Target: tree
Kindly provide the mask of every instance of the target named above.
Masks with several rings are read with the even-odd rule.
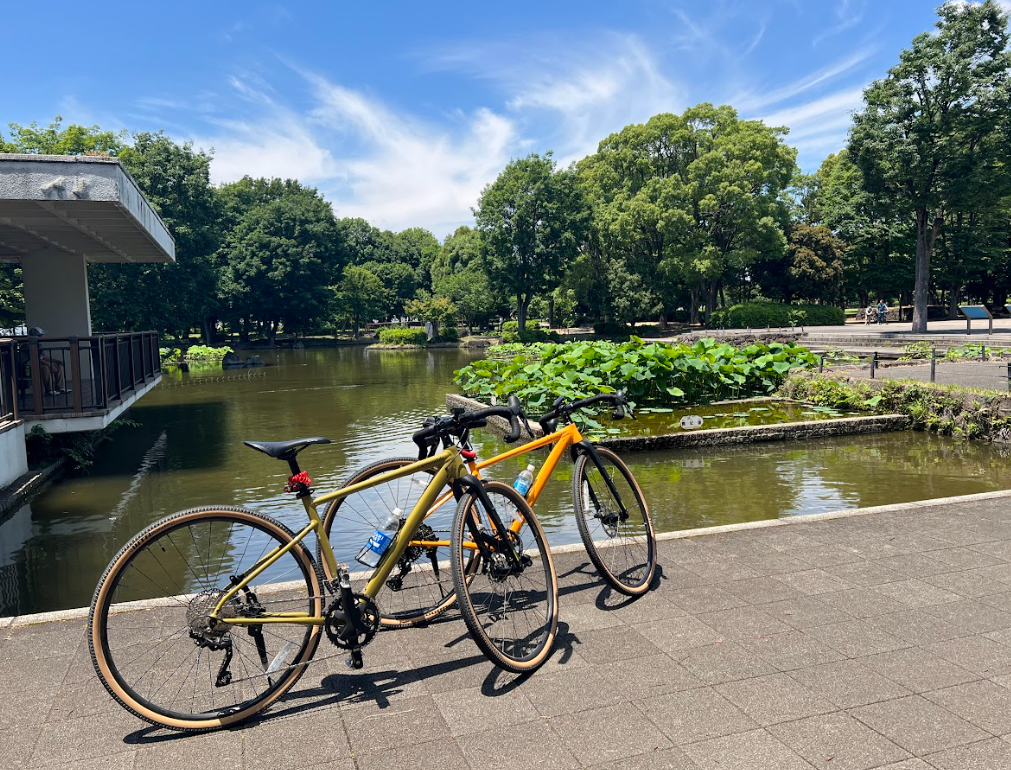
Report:
[[[225,262],[222,281],[222,292],[235,316],[260,323],[264,328],[271,345],[281,323],[294,330],[308,328],[329,318],[332,293],[328,288],[337,269],[337,229],[330,205],[313,189],[289,180],[275,187],[277,196],[270,195],[244,212],[223,246],[222,255]]]
[[[136,265],[116,264],[94,265],[89,272],[92,310],[98,328],[135,330],[152,328],[171,333],[178,339],[185,336],[191,326],[203,326],[205,339],[209,341],[214,317],[218,312],[217,287],[218,278],[213,256],[219,244],[220,201],[209,180],[210,154],[193,148],[192,143],[177,144],[162,133],[140,133],[133,136],[133,144],[119,149],[119,159],[163,220],[175,240],[177,260],[172,264]]]
[[[380,279],[363,267],[348,264],[344,269],[341,282],[334,288],[336,316],[351,324],[354,337],[358,337],[361,326],[380,313],[385,306],[386,301],[384,288]]]
[[[701,104],[680,115],[659,114],[643,124],[630,125],[602,141],[596,154],[580,163],[580,172],[597,200],[596,223],[605,257],[622,259],[628,273],[640,276],[642,284],[658,293],[662,324],[683,284],[691,288],[693,322],[701,296],[705,301],[707,317],[715,307],[718,291],[724,278],[763,258],[782,255],[786,244],[781,225],[788,219],[782,194],[794,175],[796,151],[781,142],[785,129],[770,128],[758,121],[740,120],[732,107]]]
[[[418,297],[406,304],[406,312],[410,317],[417,318],[433,324],[439,336],[449,336],[445,333],[451,328],[455,333],[458,309],[450,298],[443,296],[434,296],[426,292],[419,292]]]
[[[845,246],[827,227],[809,225],[798,221],[792,225],[788,234],[787,255],[791,294],[787,300],[797,297],[805,300],[826,303],[841,303],[845,295],[843,280],[843,261]]]
[[[535,295],[553,290],[560,282],[566,266],[577,254],[588,224],[589,212],[571,170],[558,171],[550,152],[543,157],[535,154],[510,162],[496,180],[482,191],[475,214],[477,228],[482,236],[484,267],[493,290],[515,297],[518,323],[524,329],[530,300]]]
[[[433,292],[451,299],[468,326],[468,332],[473,333],[473,326],[488,322],[498,311],[504,303],[492,292],[481,262],[481,237],[478,231],[466,226],[461,226],[454,233],[447,237],[439,252],[434,258],[431,268]]]
[[[403,315],[405,304],[413,299],[419,288],[418,271],[403,262],[379,262],[371,261],[360,265],[380,279],[385,289],[387,302],[382,312],[383,315]],[[428,284],[428,280],[423,283]]]
[[[36,122],[23,126],[13,122],[8,124],[11,134],[10,141],[5,141],[0,133],[0,152],[32,154],[71,155],[84,155],[89,154],[115,156],[127,145],[128,136],[126,132],[101,131],[97,125],[87,127],[75,124],[62,128],[63,117],[57,115],[46,128],[40,128]]]
[[[875,82],[864,92],[865,108],[855,116],[848,147],[870,193],[886,196],[899,211],[915,220],[916,232],[913,332],[926,332],[931,256],[942,227],[946,210],[970,200],[983,207],[1007,194],[1011,181],[1005,167],[1011,159],[1009,64],[1007,18],[994,0],[979,4],[950,2],[940,7],[936,33],[919,34],[885,78]]]

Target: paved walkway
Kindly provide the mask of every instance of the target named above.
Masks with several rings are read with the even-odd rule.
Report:
[[[942,384],[1001,391],[1009,391],[1008,366],[1006,362],[989,361],[985,362],[959,362],[937,361],[935,367],[935,383]],[[875,379],[893,379],[916,380],[922,382],[930,382],[930,365],[926,364],[883,366],[876,367]],[[853,377],[870,378],[870,368],[865,365],[861,367],[839,367],[833,370]]]
[[[423,629],[381,633],[367,650],[365,671],[348,674],[338,658],[309,669],[295,692],[254,725],[217,734],[184,736],[148,727],[115,706],[94,677],[80,620],[0,628],[0,767],[100,768],[390,768],[677,768],[681,770],[792,770],[796,768],[922,770],[1011,768],[1011,495],[1000,493],[965,502],[896,506],[866,515],[807,521],[662,542],[660,587],[636,603],[622,604],[600,586],[580,553],[558,557],[563,625],[557,652],[544,668],[525,681],[498,674],[477,652],[458,617]]]

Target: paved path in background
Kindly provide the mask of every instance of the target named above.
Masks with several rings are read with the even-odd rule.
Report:
[[[957,385],[969,388],[979,388],[1002,391],[1008,391],[1008,367],[1006,362],[985,362],[963,363],[937,361],[934,381],[938,384]],[[923,365],[879,366],[875,373],[875,379],[907,379],[930,383],[930,364]],[[853,377],[870,378],[869,367],[865,367],[839,368],[833,370]]]
[[[792,770],[796,768],[926,770],[1011,767],[1011,496],[992,496],[967,502],[897,506],[870,514],[665,541],[659,546],[663,575],[657,591],[626,605],[603,589],[580,554],[559,556],[562,627],[556,653],[545,667],[525,681],[499,674],[479,655],[458,617],[421,629],[381,633],[366,651],[366,669],[349,675],[338,661],[311,667],[294,692],[257,723],[217,734],[185,736],[148,727],[114,705],[93,675],[81,620],[0,628],[0,767],[102,768],[335,768],[677,768],[681,770]]]

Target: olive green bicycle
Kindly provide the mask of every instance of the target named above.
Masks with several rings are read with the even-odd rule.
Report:
[[[494,415],[510,419],[512,440],[519,437],[519,404],[510,404],[431,420],[414,438],[421,450],[418,461],[314,498],[309,477],[298,465],[297,455],[311,445],[330,443],[325,437],[279,442],[245,442],[250,447],[289,464],[291,474],[286,489],[302,502],[310,521],[297,533],[270,516],[239,507],[217,506],[185,510],[155,522],[127,543],[108,566],[95,591],[89,618],[89,645],[97,673],[110,694],[127,710],[154,724],[178,730],[209,730],[235,724],[272,705],[300,679],[324,635],[357,669],[363,666],[362,650],[381,627],[380,594],[409,547],[413,547],[431,505],[448,489],[457,500],[452,526],[453,551],[464,556],[449,565],[460,586],[460,605],[471,635],[488,658],[505,670],[522,674],[537,669],[549,656],[557,628],[557,582],[545,535],[526,500],[508,485],[482,481],[469,473],[458,439]],[[358,556],[369,568],[362,590],[353,590],[348,567],[338,562],[316,507],[377,485],[402,482],[420,472],[429,480],[413,508],[393,522],[393,532],[374,531]],[[305,543],[311,534],[316,534],[325,574]],[[524,525],[519,535],[510,526],[519,519]]]

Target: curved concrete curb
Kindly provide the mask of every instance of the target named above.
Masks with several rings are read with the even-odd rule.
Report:
[[[926,500],[922,501],[845,510],[759,521],[684,530],[657,534],[657,538],[660,542],[741,531],[774,527],[802,525],[806,523],[871,515],[882,513],[910,511],[947,505],[1006,498],[1011,498],[1011,490],[1000,491]],[[86,619],[90,611],[87,607],[12,617],[0,618],[0,630],[16,627],[51,622]],[[167,599],[132,602],[123,611],[153,609],[163,605]],[[580,543],[552,547],[551,554],[564,554],[582,551],[584,546]],[[283,590],[287,584],[278,584],[275,589]],[[352,577],[360,576],[368,573],[354,573]]]

